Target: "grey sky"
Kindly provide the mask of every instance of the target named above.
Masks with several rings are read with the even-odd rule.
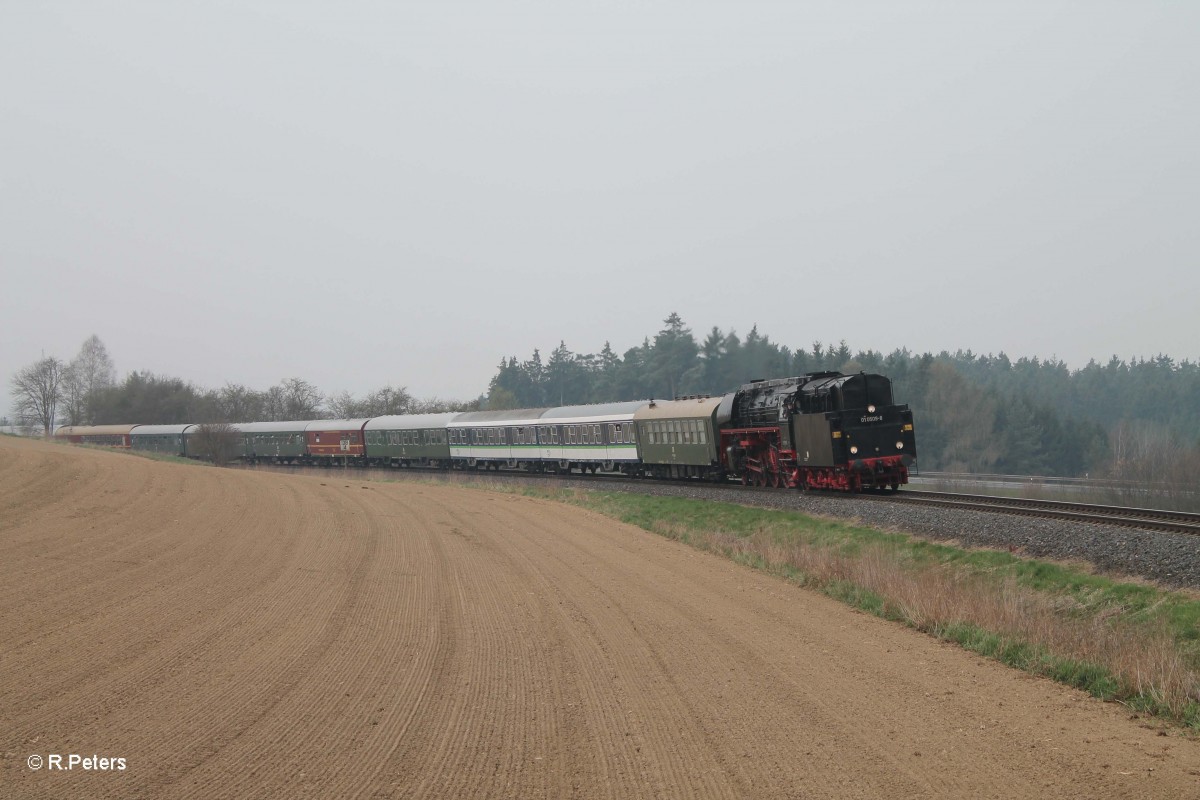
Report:
[[[973,350],[1061,358],[1074,367],[1116,355],[1200,358],[1200,156],[1200,3],[694,3],[39,3],[0,1],[0,374],[5,380],[43,351],[69,359],[89,334],[99,334],[123,372],[143,368],[217,387],[229,380],[260,388],[299,375],[330,392],[402,384],[418,395],[469,398],[485,390],[500,358],[566,344],[577,352],[630,348],[676,310],[700,337],[714,324],[744,334],[753,326],[789,347],[846,339],[852,349]]]

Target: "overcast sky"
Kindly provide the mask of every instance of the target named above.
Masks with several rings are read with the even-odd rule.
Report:
[[[330,392],[406,384],[415,395],[467,399],[484,391],[501,358],[565,344],[576,352],[629,349],[676,310],[700,338],[714,325],[744,334],[752,327],[791,348],[845,339],[852,349],[955,350],[1061,358],[1074,368],[1115,355],[1200,359],[1200,2],[580,3],[0,2],[0,375],[5,380],[43,352],[69,359],[93,332],[106,343],[120,371],[152,370],[215,387],[231,381],[262,388],[296,375]]]

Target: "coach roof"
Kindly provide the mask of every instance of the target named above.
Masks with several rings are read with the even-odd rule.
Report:
[[[54,436],[86,436],[109,435],[123,435],[128,434],[134,429],[141,426],[129,424],[119,424],[115,425],[73,426],[62,426],[55,431]]]
[[[174,424],[170,425],[138,425],[132,432],[132,436],[182,434],[190,429],[198,426],[191,424]]]
[[[698,418],[710,417],[722,401],[722,397],[709,397],[686,400],[655,400],[634,413],[635,420]]]
[[[358,418],[354,419],[342,419],[314,420],[309,422],[304,429],[307,432],[333,432],[340,431],[361,430],[371,418]]]
[[[480,427],[537,424],[539,417],[549,409],[541,408],[518,409],[470,412],[465,412],[447,426],[449,427]]]
[[[548,409],[540,418],[540,422],[554,424],[592,422],[605,422],[631,419],[636,411],[647,405],[649,400],[567,406]]]
[[[232,426],[240,433],[262,433],[285,432],[303,432],[309,421],[272,421],[266,422],[239,423]]]
[[[437,428],[446,428],[451,421],[460,416],[461,412],[447,412],[443,413],[405,415],[386,415],[370,419],[365,426],[365,430],[407,430]]]

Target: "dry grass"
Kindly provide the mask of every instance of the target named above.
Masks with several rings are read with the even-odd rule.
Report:
[[[899,550],[871,544],[851,554],[795,541],[783,541],[766,531],[745,535],[677,529],[665,521],[658,532],[790,577],[927,632],[952,639],[1017,666],[1059,678],[1101,696],[1134,700],[1137,704],[1183,720],[1200,696],[1200,678],[1177,648],[1175,638],[1162,626],[1129,623],[1117,610],[1096,614],[1071,598],[1021,587],[1013,577],[996,578],[945,565],[915,563]]]

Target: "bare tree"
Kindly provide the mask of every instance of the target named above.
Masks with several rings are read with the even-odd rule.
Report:
[[[1182,441],[1164,426],[1155,423],[1122,420],[1111,433],[1112,459],[1105,472],[1113,482],[1108,490],[1113,502],[1133,506],[1150,505],[1184,511],[1194,511],[1200,509],[1200,453],[1200,447]]]
[[[355,398],[346,390],[327,397],[326,404],[332,418],[347,419],[362,416],[363,403]]]
[[[75,364],[73,362],[64,368],[62,376],[62,402],[63,422],[68,425],[77,425],[84,424],[87,411],[87,404],[88,396],[79,370],[75,369]]]
[[[282,382],[280,386],[284,406],[282,419],[289,420],[306,420],[319,418],[321,413],[320,408],[323,398],[322,394],[314,385],[300,378],[291,378]]]
[[[222,418],[227,422],[256,421],[266,418],[264,395],[242,385],[229,383],[219,391],[217,400]]]
[[[95,401],[97,392],[114,386],[116,379],[115,365],[102,341],[94,334],[84,342],[76,356],[63,371],[62,380],[63,395],[62,400],[64,416],[68,425],[95,423]]]
[[[414,399],[405,387],[385,386],[369,394],[364,403],[364,416],[372,416],[395,415],[412,413]]]
[[[218,466],[222,466],[233,460],[238,454],[239,434],[233,426],[224,423],[199,424],[195,433],[191,435],[190,443],[193,450],[192,455],[209,461]]]
[[[476,399],[468,401],[459,401],[443,399],[436,396],[418,400],[414,400],[407,413],[417,414],[476,411],[480,410],[485,406],[486,397],[482,395]]]
[[[41,426],[46,437],[52,433],[55,425],[58,405],[62,397],[62,378],[64,367],[62,361],[54,357],[46,357],[18,371],[14,377],[11,394],[14,399],[14,409],[25,424]]]
[[[414,406],[414,399],[405,387],[385,386],[372,392],[361,400],[356,398],[346,390],[326,398],[326,405],[332,417],[346,419],[412,413]]]
[[[929,442],[930,433],[922,433],[927,442],[925,451],[940,445],[941,456],[940,469],[952,472],[988,472],[999,456],[997,438],[994,433],[995,415],[995,403],[980,389],[970,384],[950,364],[934,363],[930,369],[931,378],[928,391],[928,421],[941,435],[941,441]]]
[[[268,388],[263,394],[263,421],[279,421],[286,420],[286,402],[283,388],[279,385]]]

